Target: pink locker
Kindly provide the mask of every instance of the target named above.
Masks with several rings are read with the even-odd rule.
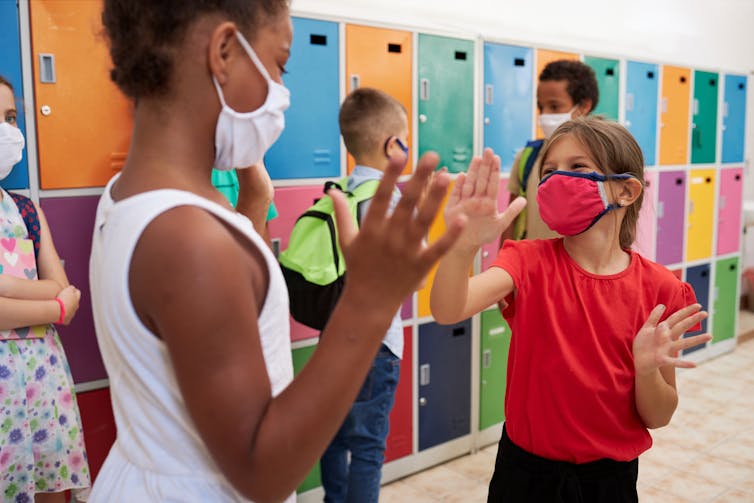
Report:
[[[494,261],[497,256],[499,248],[499,240],[495,240],[494,242],[483,245],[481,249],[482,262],[481,263],[481,271],[487,270]],[[510,194],[507,190],[508,179],[502,179],[500,183],[500,189],[498,195],[498,205],[499,211],[504,211],[508,206],[510,199]]]
[[[633,248],[638,253],[651,260],[655,260],[655,240],[657,229],[657,216],[655,199],[656,189],[656,176],[654,172],[645,171],[644,175],[645,179],[645,186],[644,197],[637,225],[636,234],[636,239]]]
[[[404,327],[404,351],[400,366],[400,376],[394,399],[394,405],[389,418],[390,423],[385,454],[385,463],[409,455],[413,452],[413,411],[412,407],[413,401],[413,362],[412,331],[411,327]]]
[[[273,247],[281,251],[286,249],[292,228],[299,216],[314,203],[314,201],[323,196],[323,184],[318,184],[314,186],[286,187],[278,188],[275,191],[274,203],[279,213],[278,217],[269,222],[270,237],[273,243]],[[291,318],[291,337],[293,341],[312,338],[319,335],[318,331],[302,325]]]
[[[742,208],[743,168],[725,168],[720,170],[720,190],[718,206],[718,231],[717,254],[721,255],[740,251],[741,222]]]

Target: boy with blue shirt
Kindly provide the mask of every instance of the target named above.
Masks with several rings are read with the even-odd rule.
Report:
[[[357,398],[341,427],[320,460],[321,473],[326,503],[349,502],[367,503],[378,501],[382,467],[389,426],[389,415],[393,405],[403,351],[403,329],[399,311],[394,317]],[[356,165],[348,179],[347,190],[351,191],[366,181],[381,179],[391,157],[408,160],[408,124],[406,110],[397,100],[379,90],[361,87],[348,95],[342,104],[339,116],[339,125],[346,148],[356,161]],[[391,200],[390,211],[394,209],[400,198],[400,192],[396,189]],[[369,200],[360,206],[359,222],[365,215],[369,205]]]

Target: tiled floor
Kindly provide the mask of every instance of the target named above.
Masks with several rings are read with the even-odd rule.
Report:
[[[653,431],[654,446],[640,458],[638,490],[641,503],[731,502],[754,503],[754,339],[739,344],[734,352],[703,363],[695,369],[678,372],[679,406],[669,426]],[[384,503],[484,502],[496,455],[496,445],[491,445],[474,454],[465,456],[384,486],[379,499]],[[739,321],[739,333],[744,334],[754,330],[754,313],[742,312]]]

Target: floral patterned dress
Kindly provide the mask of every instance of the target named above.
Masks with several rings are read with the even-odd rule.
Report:
[[[53,325],[43,327],[44,336],[12,339],[0,338],[0,502],[33,503],[35,493],[53,492],[90,487],[90,476],[85,449],[80,417],[69,367],[57,333]],[[2,247],[14,239],[26,239],[28,235],[23,219],[10,195],[3,190],[0,205],[0,254],[8,251]]]

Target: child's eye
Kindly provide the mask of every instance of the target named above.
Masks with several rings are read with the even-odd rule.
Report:
[[[15,125],[17,120],[15,115],[9,115],[5,117],[5,122],[6,122],[12,125]]]
[[[544,168],[542,172],[542,175],[546,175],[553,172],[555,170],[552,168],[547,167],[549,168]]]
[[[281,75],[285,75],[289,73],[284,66],[280,66],[279,68],[280,68]]]

